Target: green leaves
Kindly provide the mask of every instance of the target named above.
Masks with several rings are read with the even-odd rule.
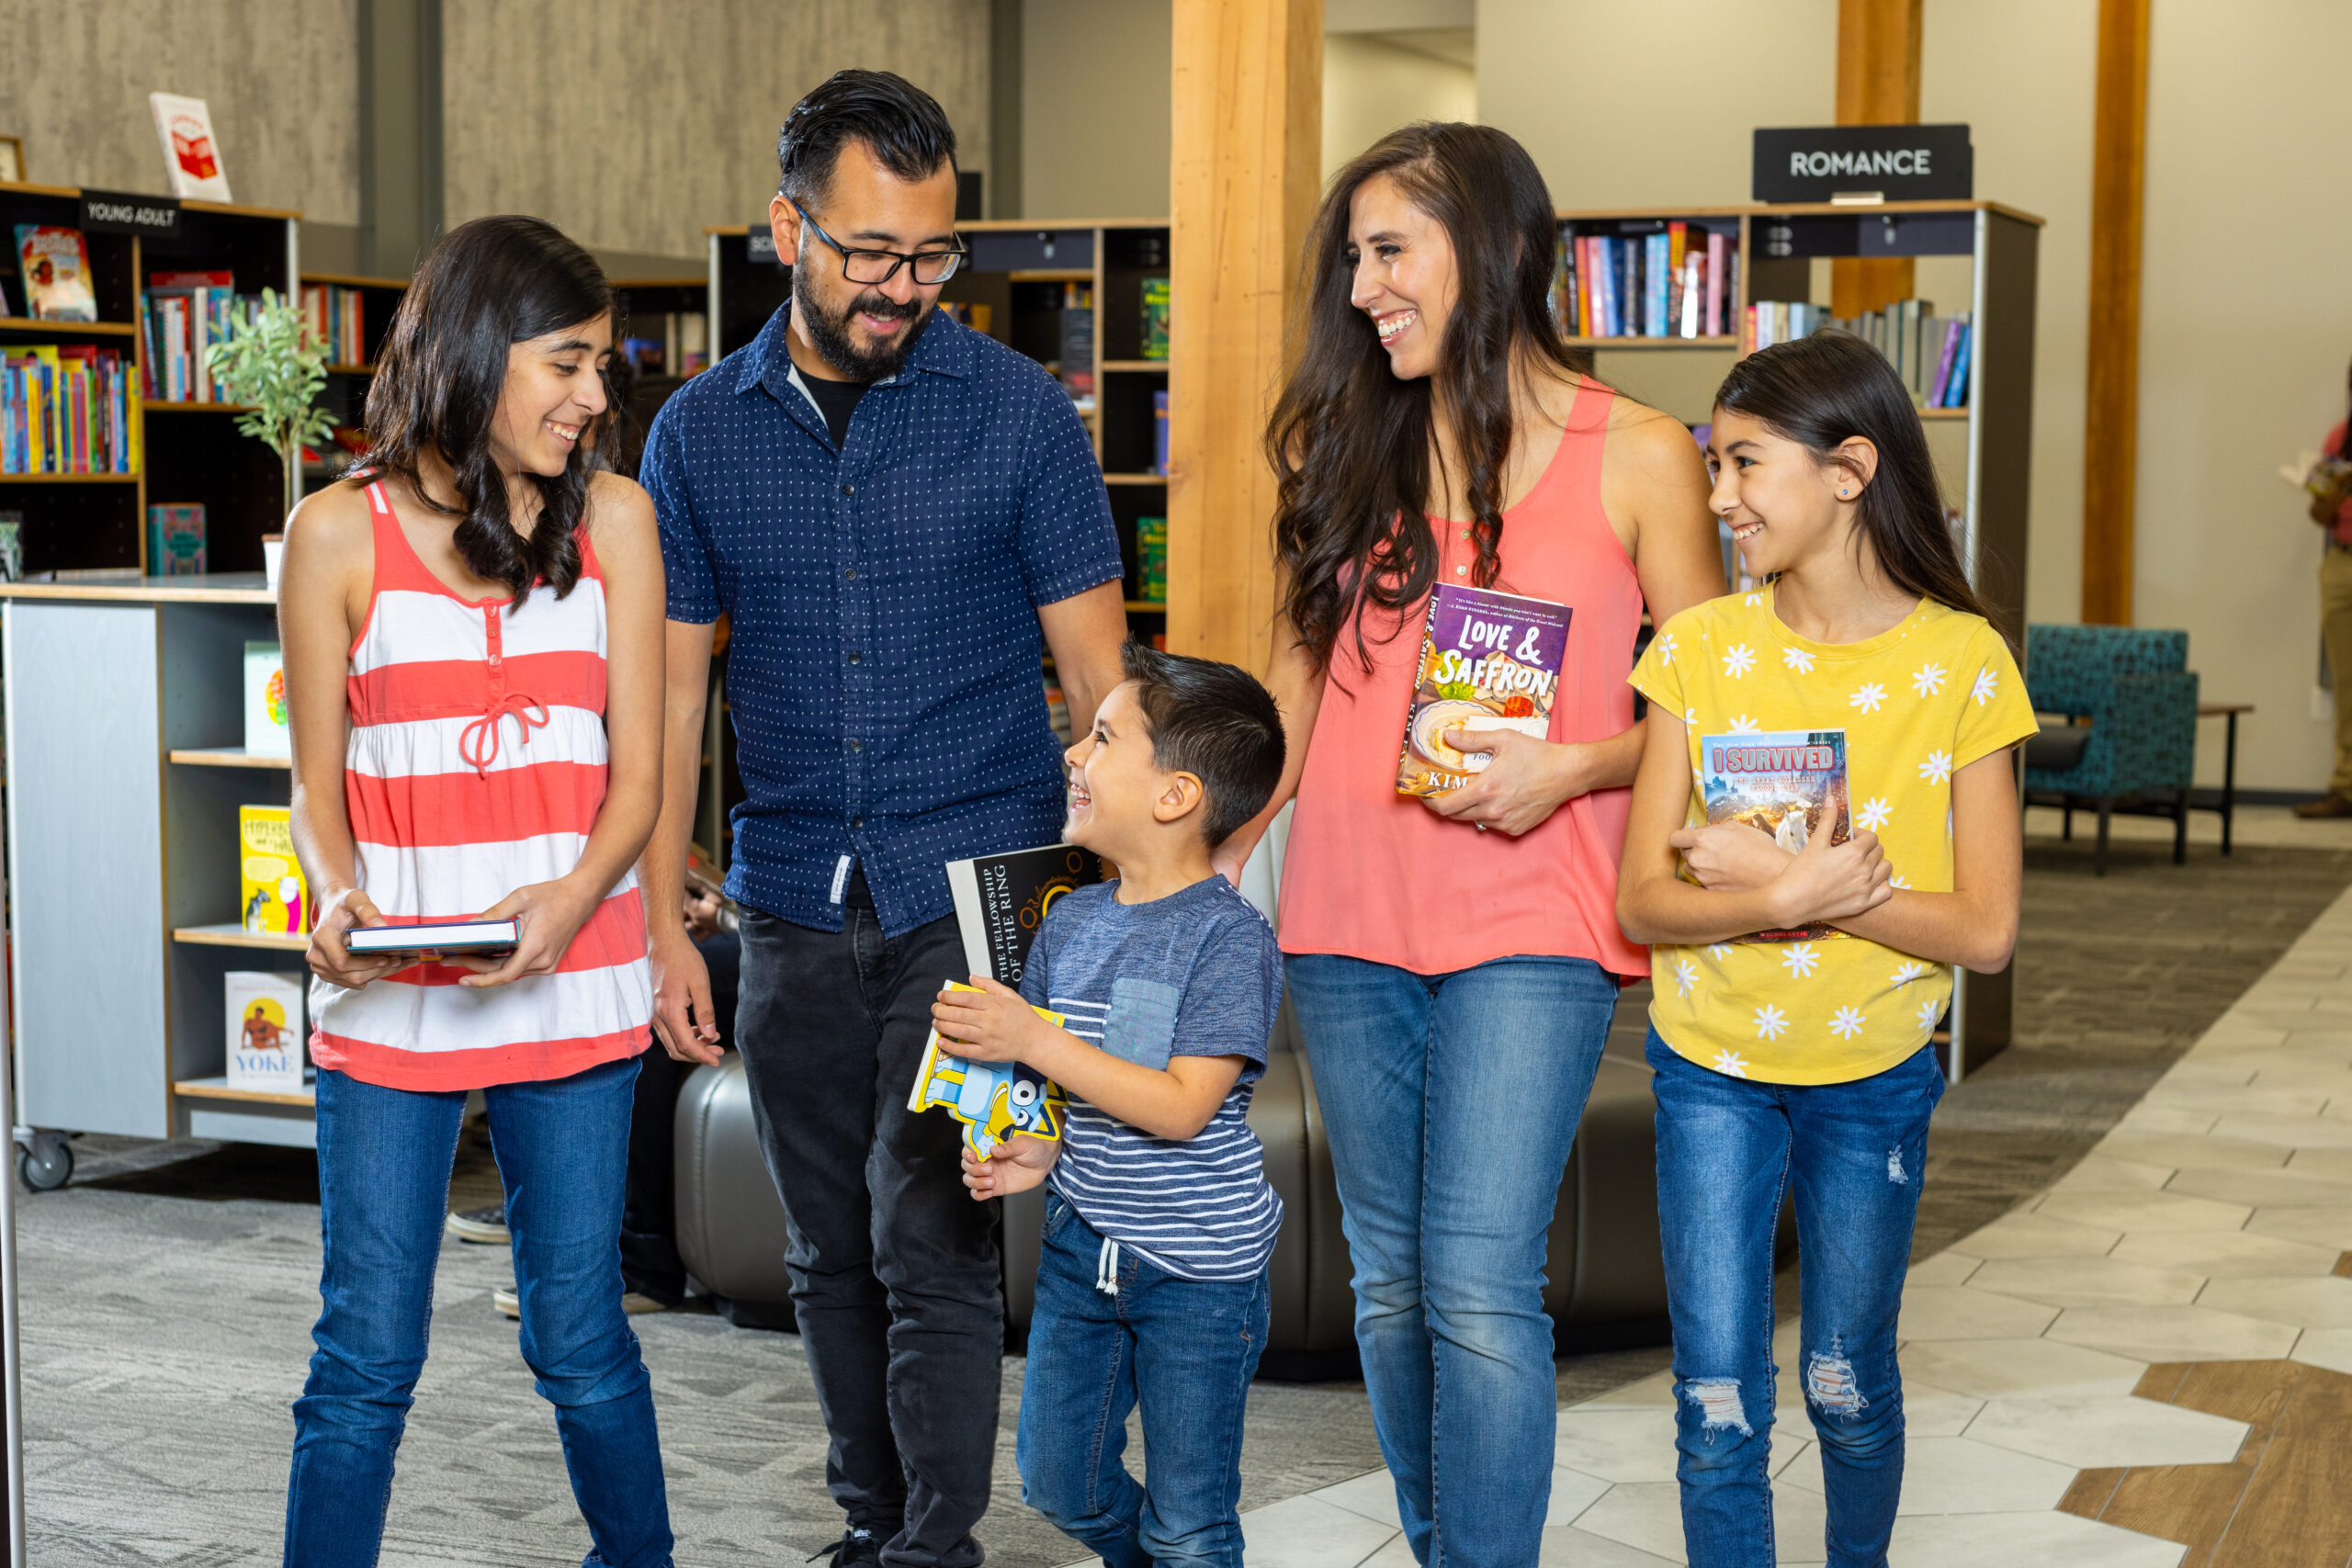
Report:
[[[228,340],[208,350],[207,364],[226,400],[251,406],[235,421],[240,433],[266,442],[278,452],[286,471],[288,510],[299,500],[301,447],[325,440],[336,421],[315,402],[326,381],[325,345],[311,338],[300,306],[265,288],[259,307],[246,321],[232,323]]]

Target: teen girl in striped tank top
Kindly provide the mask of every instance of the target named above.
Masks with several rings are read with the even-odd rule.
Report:
[[[469,1090],[483,1089],[513,1237],[524,1356],[555,1410],[573,1490],[594,1542],[587,1562],[659,1568],[672,1550],[650,1382],[621,1305],[618,1236],[633,1091],[651,1012],[643,911],[631,868],[658,814],[664,583],[650,502],[634,482],[592,469],[586,448],[605,421],[613,298],[594,261],[548,224],[512,216],[467,223],[435,246],[396,314],[368,399],[369,470],[306,502],[290,522],[280,602],[295,750],[294,835],[321,913],[310,951],[324,1263],[316,1349],[297,1417],[284,1560],[308,1567],[376,1562],[397,1444],[423,1359],[452,1160]],[[511,957],[431,963],[352,956],[342,939],[349,928],[473,918],[516,919],[521,939]]]

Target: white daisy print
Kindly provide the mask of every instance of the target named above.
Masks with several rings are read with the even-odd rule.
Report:
[[[1809,977],[1820,958],[1811,942],[1800,942],[1789,948],[1781,961],[1794,977]]]
[[[1717,943],[1709,945],[1705,951],[1710,958],[1720,963],[1728,957],[1734,949],[1734,943]]]
[[[1782,650],[1784,664],[1790,669],[1804,673],[1810,673],[1814,667],[1814,657],[1805,651],[1792,647],[1785,647]]]
[[[1728,721],[1730,732],[1739,734],[1760,733],[1760,724],[1750,716],[1742,715],[1734,716]]]
[[[1931,661],[1914,673],[1913,682],[1917,695],[1925,698],[1939,692],[1947,676],[1946,669],[1939,663]]]
[[[1935,784],[1948,783],[1951,772],[1952,761],[1951,752],[1939,750],[1931,751],[1928,759],[1917,766],[1921,781]]]
[[[1906,890],[1910,890],[1912,886],[1901,874],[1890,874],[1889,883],[1891,887]]]
[[[1978,706],[1983,707],[1996,694],[1997,675],[1992,668],[1988,667],[1980,671],[1973,682],[1971,694]]]
[[[1679,994],[1684,996],[1690,994],[1698,976],[1698,968],[1686,957],[1677,958],[1674,974]]]
[[[1914,962],[1905,962],[1892,976],[1891,985],[1898,987],[1927,973],[1927,966]]]
[[[1849,1040],[1860,1032],[1866,1021],[1865,1017],[1851,1006],[1840,1006],[1833,1015],[1827,1026],[1831,1032]]]
[[[1745,596],[1745,605],[1751,607],[1758,606],[1761,603],[1761,594],[1750,592]]]
[[[1883,685],[1876,682],[1866,682],[1851,695],[1849,704],[1866,713],[1875,713],[1885,699],[1886,692]]]
[[[1726,1050],[1718,1050],[1713,1065],[1714,1070],[1728,1076],[1744,1079],[1747,1076],[1747,1063],[1736,1053]]]
[[[1917,1022],[1921,1028],[1931,1031],[1939,1019],[1943,1007],[1939,1000],[1930,1000],[1921,1005],[1917,1016]]]
[[[1724,673],[1733,678],[1743,677],[1755,663],[1755,655],[1750,648],[1744,643],[1733,645],[1724,652]]]
[[[1654,646],[1659,655],[1660,664],[1669,665],[1672,663],[1677,646],[1674,637],[1669,633],[1660,633],[1654,640]]]
[[[1872,797],[1856,813],[1855,820],[1863,829],[1875,832],[1882,828],[1891,814],[1891,807],[1883,797]]]
[[[1758,1037],[1769,1040],[1777,1040],[1787,1028],[1786,1013],[1780,1008],[1768,1004],[1758,1008],[1755,1017]]]

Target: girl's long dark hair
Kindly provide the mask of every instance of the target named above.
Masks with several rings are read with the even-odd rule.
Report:
[[[611,314],[615,299],[603,272],[587,253],[552,226],[537,219],[508,215],[477,219],[448,232],[429,252],[393,316],[365,409],[370,448],[359,465],[401,478],[426,506],[461,518],[452,540],[470,571],[507,585],[517,609],[540,580],[564,596],[575,586],[582,564],[576,533],[586,511],[592,443],[580,442],[560,476],[528,475],[542,498],[538,515],[525,534],[509,518],[507,482],[490,451],[492,428],[507,378],[511,345]],[[453,470],[459,505],[447,508],[427,494],[417,468],[426,452],[435,453]]]
[[[1758,351],[1736,363],[1715,396],[1716,408],[1747,416],[1808,449],[1817,462],[1852,468],[1836,449],[1848,439],[1865,438],[1877,449],[1877,466],[1862,490],[1858,509],[1860,525],[1886,577],[1904,591],[1982,617],[2009,636],[1971,584],[1953,541],[1921,421],[1901,378],[1880,352],[1851,333],[1828,329]]]
[[[1562,337],[1549,303],[1559,237],[1548,191],[1532,159],[1513,139],[1491,127],[1421,121],[1387,135],[1340,171],[1322,202],[1307,241],[1304,349],[1272,412],[1265,446],[1278,481],[1274,544],[1287,578],[1282,610],[1318,667],[1328,668],[1340,634],[1367,605],[1402,616],[1430,591],[1439,550],[1428,516],[1433,398],[1442,398],[1464,467],[1476,559],[1472,580],[1491,587],[1498,571],[1502,489],[1513,435],[1510,372],[1518,361],[1575,376],[1588,366]],[[1368,179],[1385,175],[1451,238],[1459,287],[1431,378],[1398,380],[1368,318],[1350,302],[1349,228],[1352,196]],[[1354,632],[1359,663],[1371,670],[1361,618]]]

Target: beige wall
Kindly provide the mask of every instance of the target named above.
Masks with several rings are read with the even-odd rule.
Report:
[[[792,103],[835,69],[853,66],[898,71],[936,96],[957,130],[965,167],[987,168],[989,0],[796,0],[791,6],[745,0],[444,0],[445,217],[451,225],[489,213],[517,210],[547,217],[592,247],[700,260],[705,225],[748,221],[763,210],[775,186],[775,137]]]
[[[1476,72],[1374,37],[1335,32],[1325,37],[1324,56],[1321,172],[1326,179],[1342,164],[1393,130],[1417,120],[1475,120],[1479,117]]]
[[[1023,210],[1025,217],[1118,219],[1168,215],[1171,130],[1172,7],[1170,0],[1025,0],[1023,9]]]
[[[169,188],[147,98],[155,90],[206,99],[233,194],[244,204],[300,209],[314,220],[348,224],[357,220],[356,0],[117,0],[61,4],[56,0],[0,0],[0,133],[24,137],[28,172],[36,181],[160,194]]]
[[[2336,0],[2243,0],[2230,6],[2157,6],[2152,31],[2137,484],[2136,619],[2143,626],[2186,626],[2206,698],[2258,702],[2243,732],[2240,782],[2258,787],[2321,788],[2329,772],[2331,726],[2311,716],[2318,640],[2315,575],[2322,547],[2294,492],[2272,474],[2344,415],[2346,360],[2352,352],[2352,295],[2345,288],[2344,257],[2352,252],[2352,210],[2332,194],[2342,185],[2341,63],[2352,55],[2352,10]],[[2217,774],[2219,727],[2209,723],[2201,756]],[[2352,671],[2337,682],[2352,701]]]

